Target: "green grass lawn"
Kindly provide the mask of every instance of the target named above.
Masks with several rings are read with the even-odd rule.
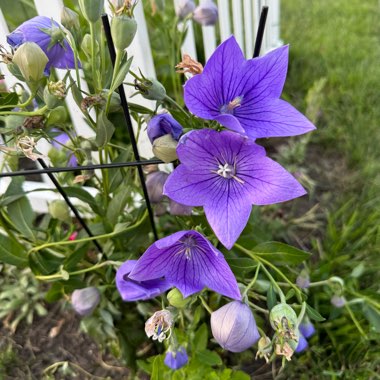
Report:
[[[310,264],[312,280],[317,281],[337,275],[345,279],[345,297],[353,303],[339,312],[329,312],[326,289],[313,290],[312,298],[327,320],[319,325],[319,334],[311,340],[311,349],[292,364],[286,373],[293,378],[319,378],[371,379],[379,378],[380,353],[376,343],[379,339],[380,325],[379,303],[380,235],[380,175],[380,43],[379,2],[372,0],[342,0],[328,1],[282,0],[282,16],[281,27],[283,41],[291,45],[290,67],[285,91],[288,99],[301,110],[306,110],[306,95],[309,89],[319,83],[325,83],[320,92],[321,104],[318,112],[317,131],[313,132],[309,148],[313,148],[312,160],[308,162],[310,155],[306,154],[304,166],[315,167],[322,176],[312,179],[318,184],[320,206],[326,216],[326,224],[322,229],[322,236],[313,240],[314,252],[318,257]]]

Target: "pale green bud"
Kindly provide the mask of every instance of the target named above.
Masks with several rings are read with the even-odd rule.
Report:
[[[55,126],[60,125],[67,121],[68,115],[66,109],[62,106],[58,106],[50,111],[47,117],[47,126]]]
[[[44,76],[44,70],[48,62],[48,58],[41,48],[37,44],[33,42],[26,42],[19,47],[16,51],[13,57],[13,62],[17,65],[26,81],[31,82],[37,82],[41,80]]]
[[[54,200],[49,204],[48,209],[50,214],[53,218],[57,219],[66,223],[70,223],[71,221],[70,212],[68,207],[65,201],[63,200]]]
[[[111,31],[115,48],[118,50],[123,50],[127,48],[132,42],[135,36],[137,29],[137,23],[135,19],[130,17],[126,15],[122,15],[113,17],[111,27]]]
[[[71,29],[80,29],[79,15],[74,11],[69,8],[65,7],[64,6],[61,12],[61,24],[66,28],[71,31],[73,30]]]
[[[160,101],[165,99],[166,95],[166,91],[164,86],[157,80],[152,78],[143,78],[139,80],[135,80],[135,88],[140,91],[141,95],[145,98],[151,100],[156,100]]]
[[[165,163],[169,163],[177,159],[178,159],[176,152],[176,150],[178,143],[176,140],[174,140],[171,134],[168,134],[157,138],[154,140],[152,149],[155,156],[160,159]]]
[[[182,294],[178,289],[174,288],[167,294],[167,298],[170,304],[171,305],[177,308],[184,308],[190,302],[191,298],[188,298],[184,299]]]
[[[92,23],[94,23],[99,20],[103,12],[104,4],[104,0],[78,0],[79,5],[82,13],[86,20]]]

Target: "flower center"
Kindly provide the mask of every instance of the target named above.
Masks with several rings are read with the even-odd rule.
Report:
[[[220,112],[223,114],[233,114],[234,109],[241,106],[242,100],[243,100],[243,96],[239,96],[235,98],[227,104],[225,104],[220,108]]]
[[[187,259],[190,259],[191,257],[191,250],[197,246],[197,243],[194,237],[190,236],[186,237],[180,242],[183,244],[183,249],[180,251],[185,253]]]
[[[224,178],[233,178],[235,174],[235,167],[227,163],[223,164],[225,165],[219,164],[219,169],[218,167],[217,174],[218,174]]]

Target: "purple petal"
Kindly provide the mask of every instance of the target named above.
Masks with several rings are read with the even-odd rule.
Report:
[[[253,138],[285,136],[291,136],[303,134],[315,129],[315,126],[303,115],[288,103],[280,99],[265,99],[253,105],[247,105],[243,102],[241,107],[236,108],[234,115],[240,122],[248,137]]]
[[[300,333],[299,337],[299,341],[297,347],[295,351],[296,353],[300,353],[304,351],[308,346],[308,343],[304,336]]]
[[[146,300],[157,296],[171,288],[171,284],[164,279],[159,278],[147,281],[138,282],[133,280],[128,277],[128,275],[135,266],[137,261],[135,260],[129,260],[122,264],[117,271],[116,276],[116,285],[119,292],[121,296],[124,301],[129,301]]]
[[[299,327],[300,332],[305,338],[309,338],[313,335],[314,335],[316,330],[315,329],[314,325],[310,322],[306,323],[301,323]]]
[[[216,117],[214,119],[227,128],[243,135],[247,135],[244,129],[239,121],[234,115],[227,114],[223,114]]]
[[[160,249],[162,249],[170,247],[179,241],[183,236],[189,232],[190,231],[178,231],[178,232],[163,238],[155,242],[156,247]]]

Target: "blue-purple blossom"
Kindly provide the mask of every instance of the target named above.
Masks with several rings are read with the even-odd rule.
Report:
[[[193,0],[180,0],[176,2],[175,7],[175,11],[178,18],[182,20],[183,19],[193,12],[196,7],[196,6]]]
[[[95,287],[88,287],[81,289],[76,289],[72,294],[71,299],[72,305],[74,309],[79,315],[84,316],[90,315],[100,302],[100,294],[99,290]]]
[[[223,295],[240,301],[241,297],[237,282],[222,253],[218,250],[202,235],[198,232],[190,230],[191,231],[180,231],[157,241],[151,245],[137,262],[129,275],[129,278],[138,281],[146,281],[164,277],[173,286],[179,289],[185,298],[207,287],[212,290]]]
[[[218,343],[225,349],[232,352],[241,352],[252,346],[260,337],[252,311],[246,304],[239,301],[234,301],[225,305],[211,314],[211,327],[213,336]]]
[[[203,206],[207,220],[218,238],[227,249],[231,248],[243,230],[248,221],[253,205],[266,205],[286,201],[301,196],[306,193],[302,186],[283,168],[277,163],[265,156],[265,149],[239,134],[228,131],[217,132],[210,129],[190,131],[180,139],[177,149],[177,154],[181,163],[168,178],[164,186],[164,194],[177,202],[190,206]]]
[[[178,141],[180,136],[183,132],[183,128],[168,112],[163,114],[159,114],[152,117],[149,121],[147,127],[147,131],[148,137],[151,143],[156,139],[167,134],[171,134],[174,140]]]
[[[341,308],[345,306],[346,302],[345,297],[337,295],[335,295],[330,299],[331,304],[337,308]]]
[[[188,363],[188,356],[184,347],[180,346],[177,350],[174,351],[170,350],[167,351],[164,361],[165,365],[174,370],[180,369],[181,368]]]
[[[209,0],[202,2],[194,11],[193,16],[193,20],[203,26],[209,26],[213,25],[217,22],[218,18],[218,8],[215,3],[211,0]]]
[[[119,293],[124,301],[132,301],[145,300],[153,298],[165,292],[172,287],[170,283],[166,280],[162,278],[158,278],[152,279],[145,281],[137,281],[133,280],[128,276],[136,264],[137,260],[128,260],[119,267],[116,273],[116,286]]]
[[[196,75],[187,81],[184,88],[184,97],[186,105],[193,114],[204,119],[215,120],[227,128],[252,138],[299,135],[315,129],[314,125],[304,116],[288,103],[280,98],[286,77],[288,62],[288,46],[284,46],[274,50],[262,57],[246,60],[235,38],[232,36],[218,47],[205,66],[202,74]]]
[[[65,37],[65,32],[62,26],[52,19],[44,16],[36,16],[20,25],[20,26],[7,36],[7,41],[12,47],[16,48],[26,42],[33,42],[40,46],[40,47],[48,57],[49,61],[46,66],[45,71],[48,75],[51,67],[63,69],[71,69],[75,68],[74,54]]]
[[[55,148],[60,150],[65,148],[60,144],[66,145],[70,140],[70,137],[64,132],[63,132],[56,136],[55,136],[53,141],[52,142],[52,146]],[[74,153],[70,151],[66,151],[68,158],[69,156],[68,165],[70,167],[76,167],[78,162],[76,157]]]
[[[299,335],[299,339],[298,344],[295,350],[296,353],[300,353],[304,351],[308,346],[308,342],[304,336],[303,336],[301,332]]]
[[[315,332],[316,331],[314,325],[309,321],[308,321],[300,324],[299,329],[301,334],[306,338],[310,338]]]

